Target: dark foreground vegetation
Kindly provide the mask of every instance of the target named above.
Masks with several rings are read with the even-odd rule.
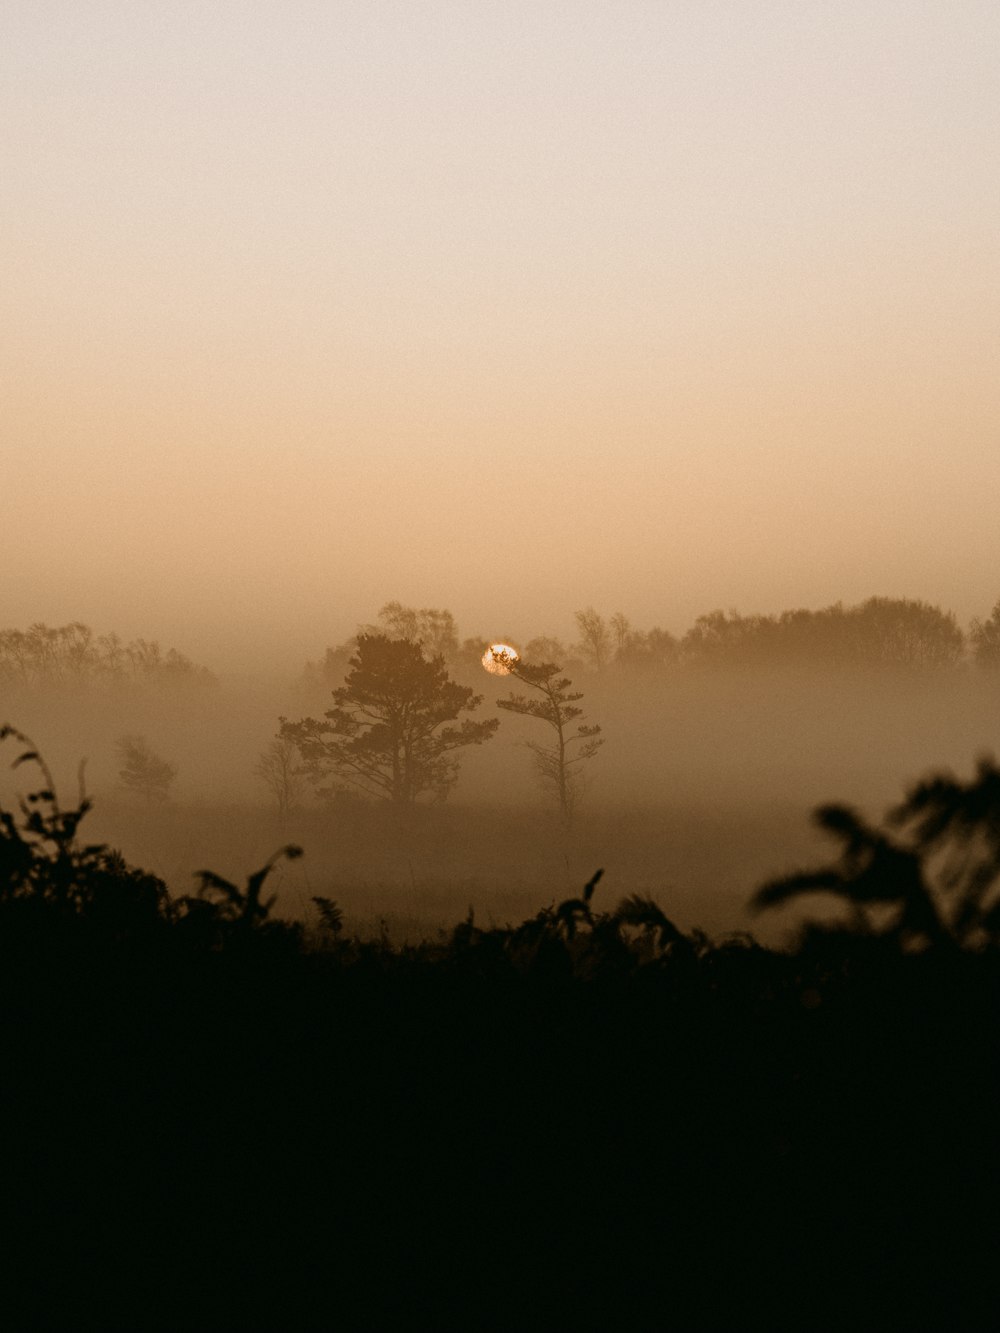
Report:
[[[203,871],[197,895],[171,899],[161,881],[81,836],[87,801],[61,806],[43,762],[22,735],[2,729],[26,791],[17,809],[0,814],[0,1037],[3,1065],[5,1327],[20,1329],[610,1329],[992,1328],[998,1220],[1000,927],[994,902],[1000,862],[1000,773],[985,762],[971,783],[941,777],[914,790],[889,827],[873,828],[842,806],[821,814],[842,848],[837,862],[764,886],[758,908],[822,889],[849,909],[839,925],[804,931],[795,952],[768,951],[746,935],[719,942],[677,929],[655,903],[635,896],[602,908],[600,879],[520,925],[482,930],[469,918],[437,940],[406,948],[346,937],[336,902],[319,900],[320,933],[272,919],[267,876],[288,846],[240,886]]]

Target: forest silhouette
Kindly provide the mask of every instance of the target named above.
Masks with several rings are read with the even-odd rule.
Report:
[[[525,1328],[988,1328],[997,1230],[998,991],[1000,987],[1000,772],[986,759],[968,783],[944,773],[916,785],[880,829],[841,806],[819,812],[844,849],[839,863],[772,881],[755,896],[759,910],[820,889],[844,903],[847,915],[803,928],[794,947],[776,951],[743,934],[717,940],[677,926],[658,902],[637,893],[601,906],[601,875],[517,925],[479,924],[472,913],[436,938],[404,946],[347,932],[336,901],[317,897],[318,926],[275,918],[264,882],[298,846],[282,847],[240,885],[203,869],[195,893],[179,896],[110,847],[82,840],[89,799],[64,806],[42,754],[10,725],[0,731],[23,795],[0,815],[0,1009],[5,1079],[7,1325],[14,1328],[229,1329],[426,1327]]]

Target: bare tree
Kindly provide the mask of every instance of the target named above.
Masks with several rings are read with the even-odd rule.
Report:
[[[282,820],[300,805],[307,789],[302,762],[296,745],[286,737],[278,734],[261,753],[253,770],[276,801],[279,816]]]
[[[611,618],[610,624],[617,658],[622,656],[633,636],[631,625],[628,618],[619,610]]]
[[[580,634],[580,650],[596,671],[602,671],[610,658],[612,638],[607,625],[603,618],[592,606],[576,613],[575,617]]]

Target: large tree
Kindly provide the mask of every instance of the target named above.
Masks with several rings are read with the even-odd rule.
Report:
[[[497,719],[458,722],[459,714],[474,711],[483,700],[474,691],[451,680],[441,657],[425,658],[420,643],[374,633],[360,635],[343,685],[332,693],[334,705],[321,720],[306,718],[294,723],[281,718],[280,736],[297,746],[307,772],[319,784],[347,785],[400,806],[411,805],[425,792],[441,800],[458,780],[457,750],[489,740],[500,725]]]

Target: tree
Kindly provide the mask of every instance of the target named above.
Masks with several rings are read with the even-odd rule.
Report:
[[[147,802],[167,800],[169,788],[177,774],[176,766],[155,753],[151,748],[146,738],[140,735],[126,735],[115,743],[123,768],[118,772],[123,785],[131,791],[144,797]]]
[[[611,618],[611,628],[617,657],[621,657],[625,648],[633,634],[632,627],[628,619],[622,612],[618,611]]]
[[[762,666],[801,665],[855,667],[866,669],[940,669],[956,665],[964,652],[964,637],[953,615],[921,601],[875,597],[848,609],[839,603],[817,611],[802,609],[787,611],[778,616],[715,612],[699,617],[680,645],[686,661],[697,664],[727,666]]]
[[[867,666],[938,668],[950,667],[960,662],[965,648],[965,640],[954,614],[919,600],[873,597],[848,612],[857,627],[860,661]]]
[[[455,722],[461,713],[476,710],[483,697],[449,679],[442,657],[425,658],[420,643],[379,634],[361,634],[343,685],[332,693],[335,706],[324,714],[324,720],[306,718],[294,723],[282,718],[279,736],[299,749],[306,771],[319,783],[329,777],[401,807],[412,805],[425,791],[442,800],[457,781],[458,765],[454,751],[489,740],[500,725],[498,720]]]
[[[616,653],[615,666],[634,672],[654,672],[659,671],[676,662],[678,655],[677,641],[669,631],[655,627],[645,632],[629,628]]]
[[[419,642],[431,656],[441,656],[449,660],[459,652],[459,641],[454,617],[450,611],[434,608],[413,609],[395,600],[383,605],[378,614],[382,629],[366,627],[370,633],[384,633],[388,637]]]
[[[467,639],[460,647],[456,623],[451,611],[434,608],[414,609],[394,600],[384,604],[379,610],[376,623],[362,624],[352,637],[334,647],[327,647],[323,659],[317,662],[307,661],[303,674],[303,682],[308,689],[316,688],[331,689],[343,681],[361,635],[380,635],[397,640],[404,639],[420,644],[429,657],[440,655],[450,664],[477,665],[487,644],[485,639],[477,650],[474,645],[480,641]]]
[[[270,741],[265,750],[261,752],[254,770],[276,801],[280,818],[284,819],[290,811],[299,805],[304,793],[304,783],[303,770],[296,746],[286,737],[279,735]]]
[[[994,668],[1000,666],[1000,600],[995,605],[988,619],[984,621],[977,618],[972,621],[970,632],[970,639],[975,661],[979,666]]]
[[[600,672],[609,660],[612,644],[612,637],[603,618],[592,606],[574,614],[581,637],[579,648],[596,671]]]
[[[568,650],[558,638],[543,635],[532,639],[524,646],[523,656],[527,661],[546,662],[564,661],[569,655]]]
[[[540,697],[512,693],[508,698],[497,701],[501,709],[540,720],[550,727],[554,734],[550,744],[527,741],[526,746],[532,752],[539,784],[557,800],[561,816],[567,824],[571,821],[582,783],[582,765],[593,756],[604,742],[600,725],[582,725],[583,710],[575,705],[583,697],[581,692],[571,692],[572,681],[560,675],[563,668],[550,662],[532,665],[511,657],[505,661],[510,674],[535,691]]]
[[[138,639],[124,645],[117,634],[96,636],[89,627],[77,621],[58,628],[36,622],[25,631],[14,629],[0,630],[0,684],[35,687],[67,684],[78,685],[96,682],[121,682],[215,684],[215,678],[205,668],[200,668],[173,648],[163,653],[158,643]]]

